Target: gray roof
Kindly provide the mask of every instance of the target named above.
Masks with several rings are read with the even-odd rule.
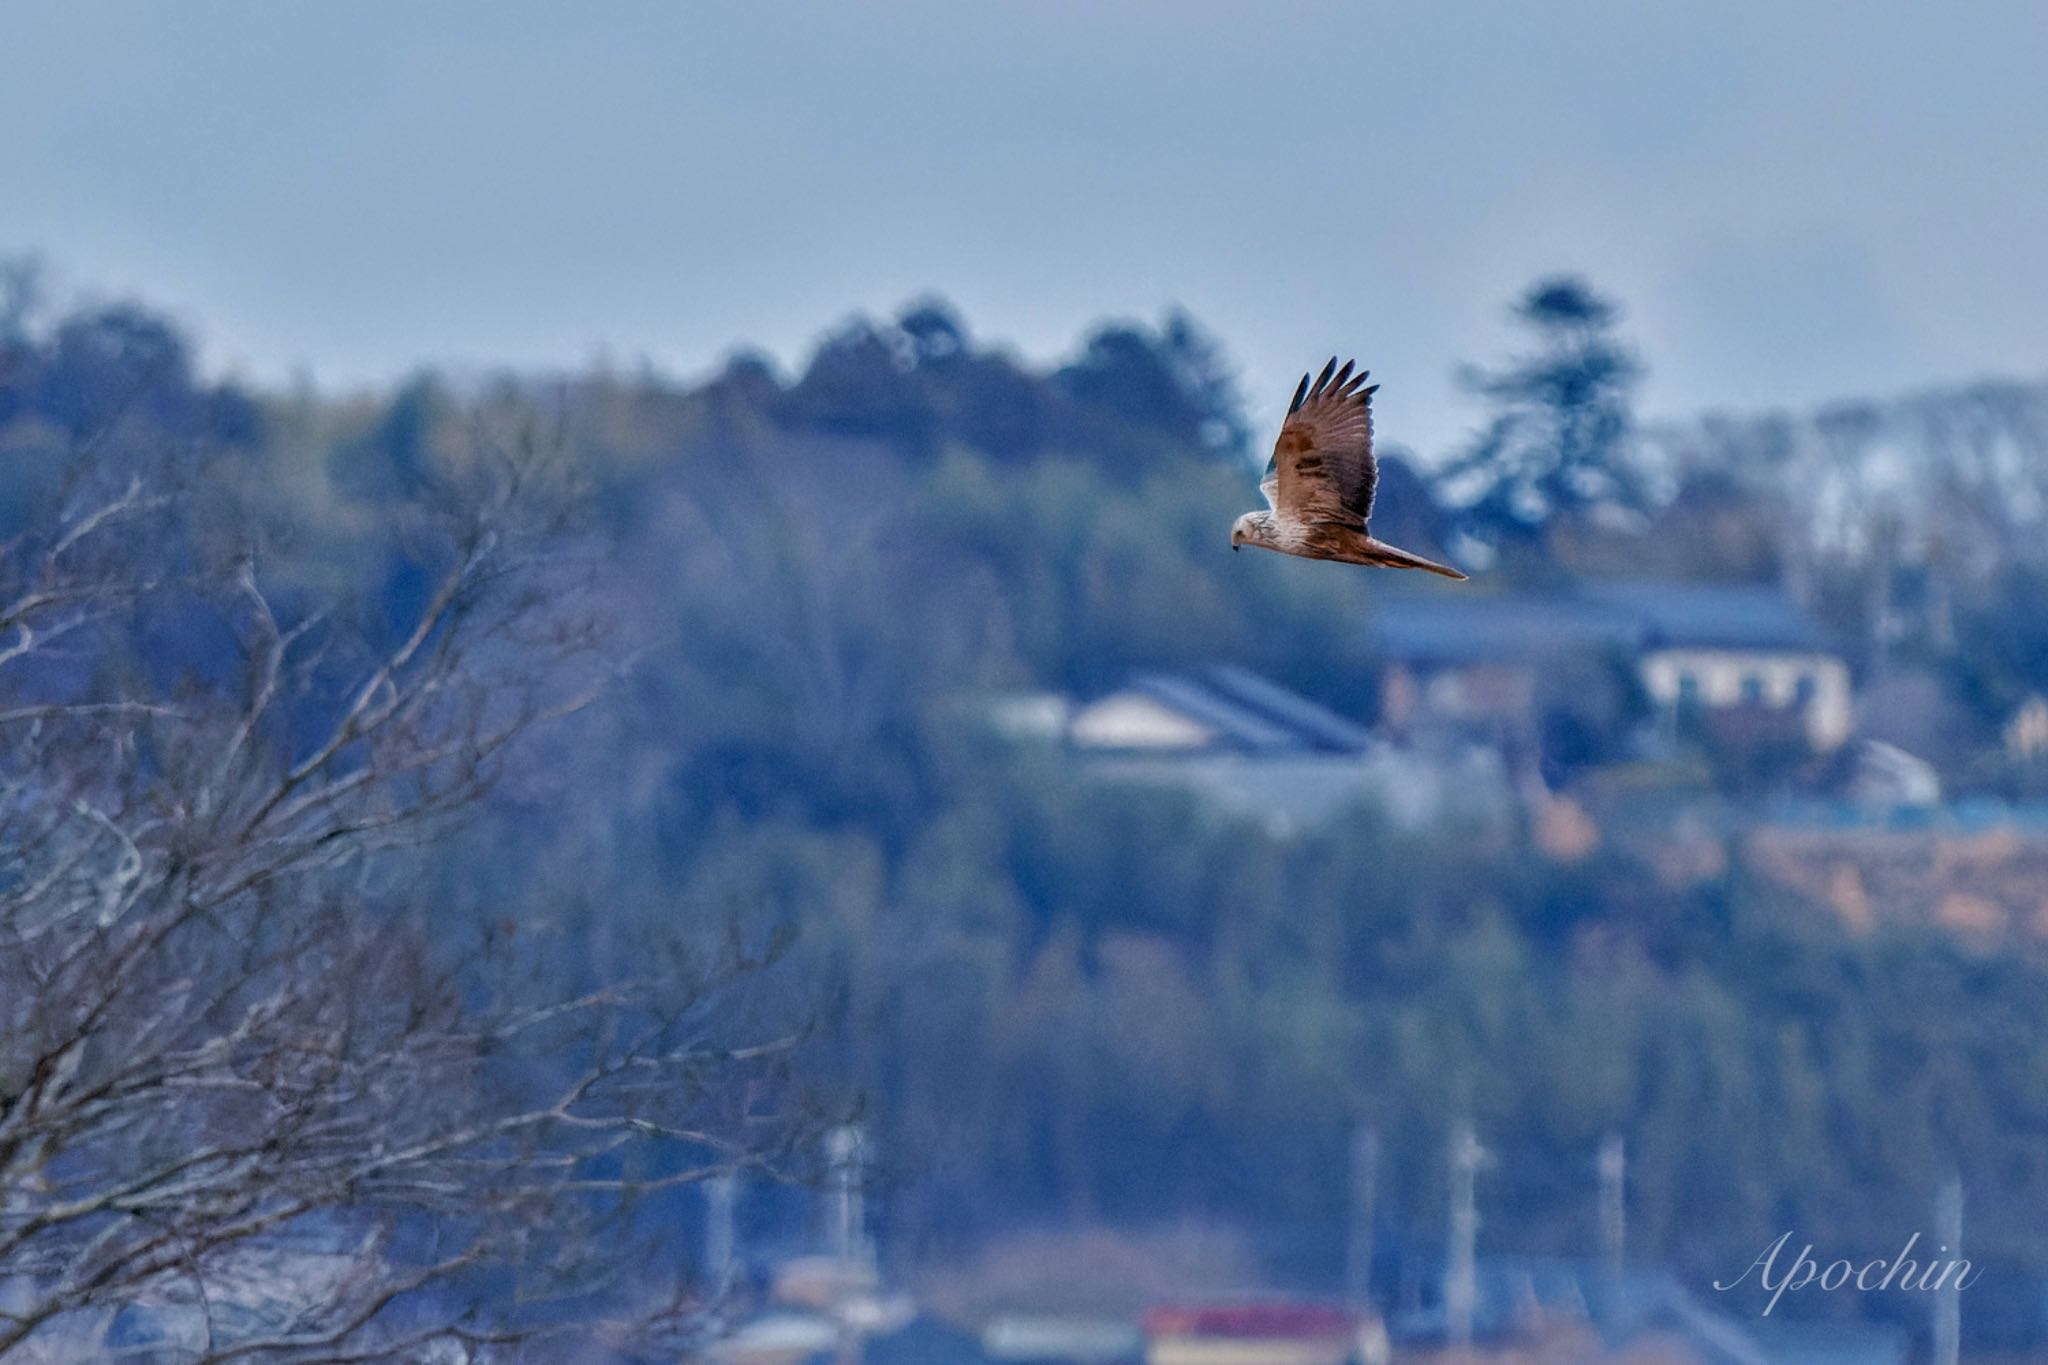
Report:
[[[1908,1331],[1896,1325],[1865,1323],[1793,1323],[1774,1318],[1758,1318],[1749,1328],[1776,1365],[1905,1365],[1912,1354]]]
[[[1199,676],[1212,688],[1243,707],[1279,723],[1312,742],[1313,746],[1329,752],[1356,752],[1366,748],[1371,739],[1365,729],[1239,665],[1219,664],[1202,669]]]
[[[1778,587],[1712,584],[1632,583],[1589,586],[1581,591],[1642,622],[1645,646],[1714,645],[1765,650],[1811,650],[1825,648],[1824,634],[1802,608]]]
[[[1331,711],[1236,665],[1212,665],[1186,672],[1146,672],[1134,676],[1128,686],[1215,731],[1225,747],[1248,753],[1360,753],[1372,745],[1369,732]]]
[[[1647,1331],[1673,1331],[1684,1338],[1701,1360],[1713,1365],[1769,1365],[1770,1359],[1747,1330],[1747,1324],[1701,1304],[1664,1271],[1628,1271],[1617,1280],[1589,1262],[1555,1258],[1506,1256],[1483,1258],[1475,1268],[1476,1301],[1472,1327],[1482,1340],[1513,1332],[1528,1309],[1587,1322],[1613,1348]],[[1398,1315],[1388,1325],[1396,1337],[1438,1341],[1448,1334],[1442,1305]]]
[[[1825,638],[1804,611],[1779,589],[1759,586],[1676,583],[1583,584],[1553,591],[1446,591],[1389,593],[1378,601],[1370,625],[1381,651],[1388,657],[1426,663],[1527,662],[1564,652],[1609,648],[1634,652],[1671,647],[1714,647],[1776,651],[1826,650]]]
[[[1477,1298],[1473,1326],[1483,1338],[1512,1330],[1520,1313],[1529,1307],[1588,1322],[1611,1347],[1619,1347],[1643,1332],[1676,1332],[1702,1361],[1715,1365],[1903,1365],[1909,1354],[1907,1335],[1895,1327],[1858,1323],[1791,1323],[1754,1316],[1753,1305],[1717,1302],[1720,1296],[1694,1294],[1666,1271],[1630,1269],[1616,1278],[1592,1262],[1557,1258],[1503,1256],[1482,1258],[1475,1268]],[[1423,1340],[1442,1339],[1447,1327],[1441,1306],[1395,1316],[1389,1325],[1396,1335]]]

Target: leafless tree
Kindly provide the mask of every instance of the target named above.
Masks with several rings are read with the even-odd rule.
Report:
[[[522,753],[522,740],[597,696],[605,652],[565,564],[558,491],[540,446],[484,441],[415,508],[416,560],[432,567],[415,613],[392,629],[371,628],[272,573],[260,537],[193,491],[81,468],[47,519],[0,549],[0,1360],[117,1356],[121,1316],[147,1318],[150,1359],[297,1361],[491,1358],[569,1320],[544,1305],[577,1294],[579,1331],[599,1342],[687,1322],[689,1296],[659,1301],[601,1254],[632,1197],[782,1155],[804,1128],[787,1097],[788,1040],[738,1033],[728,987],[772,958],[775,945],[676,956],[643,980],[602,983],[571,1000],[539,997],[428,932],[421,862]]]

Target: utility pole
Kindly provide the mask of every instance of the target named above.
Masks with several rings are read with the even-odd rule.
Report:
[[[704,1181],[706,1212],[703,1272],[710,1298],[715,1303],[724,1301],[732,1291],[736,1267],[735,1211],[739,1177],[727,1171]]]
[[[1379,1157],[1379,1136],[1377,1128],[1368,1123],[1359,1125],[1354,1132],[1351,1153],[1351,1213],[1346,1252],[1346,1303],[1355,1315],[1362,1315],[1371,1305],[1377,1172]]]
[[[1934,1307],[1932,1365],[1957,1365],[1960,1341],[1960,1276],[1948,1276],[1940,1283]],[[1951,1171],[1938,1187],[1935,1204],[1935,1223],[1940,1255],[1946,1257],[1951,1267],[1961,1257],[1963,1230],[1963,1190],[1959,1175]]]
[[[864,1133],[857,1124],[847,1124],[833,1129],[827,1138],[827,1154],[830,1165],[832,1196],[832,1239],[834,1255],[843,1270],[852,1271],[866,1267],[871,1258],[865,1231],[865,1214],[862,1189],[867,1152]]]
[[[1453,1128],[1450,1146],[1450,1207],[1449,1248],[1444,1297],[1451,1346],[1462,1351],[1470,1348],[1477,1301],[1475,1246],[1479,1220],[1476,1210],[1476,1175],[1489,1160],[1469,1121],[1460,1120]]]
[[[1603,1138],[1598,1155],[1600,1241],[1604,1268],[1611,1282],[1619,1282],[1625,1263],[1626,1228],[1626,1147],[1621,1134],[1610,1132]]]

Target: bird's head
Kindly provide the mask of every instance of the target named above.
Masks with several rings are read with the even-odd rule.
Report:
[[[1233,524],[1231,531],[1231,544],[1234,551],[1244,544],[1262,544],[1260,514],[1256,512],[1247,512],[1239,517]]]

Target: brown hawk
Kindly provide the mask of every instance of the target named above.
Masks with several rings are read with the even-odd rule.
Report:
[[[1339,370],[1334,356],[1312,385],[1305,373],[1291,403],[1260,486],[1271,510],[1247,512],[1232,525],[1232,549],[1249,544],[1307,558],[1428,571],[1462,581],[1464,573],[1373,538],[1367,529],[1377,482],[1377,464],[1372,448],[1371,398],[1379,385],[1364,385],[1368,371],[1354,373],[1350,360]]]

